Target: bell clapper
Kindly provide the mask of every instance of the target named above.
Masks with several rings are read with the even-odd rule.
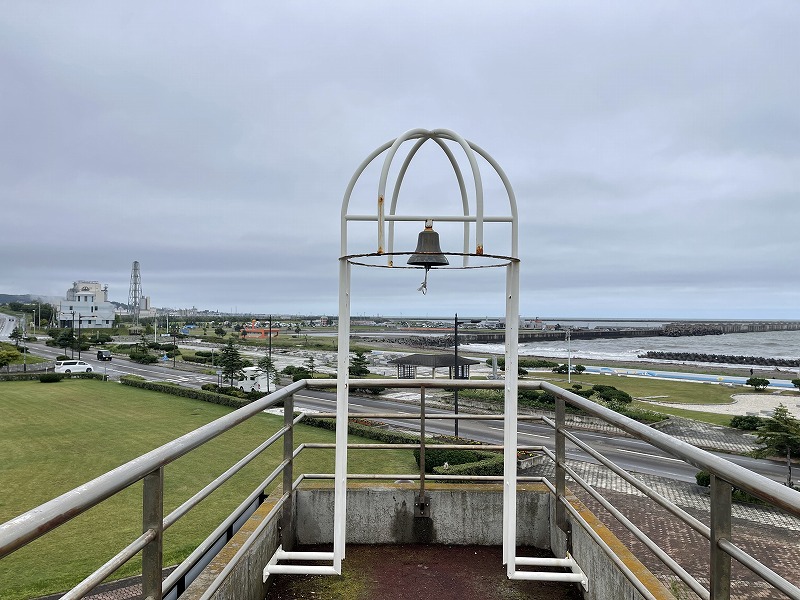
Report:
[[[429,267],[425,269],[425,276],[423,281],[417,291],[419,291],[423,293],[423,295],[426,295],[427,289],[427,276],[430,269]]]

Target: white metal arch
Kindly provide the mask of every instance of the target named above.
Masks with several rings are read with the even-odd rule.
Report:
[[[377,223],[377,251],[369,256],[387,256],[390,269],[393,255],[399,254],[394,249],[394,222],[433,220],[464,223],[464,268],[469,256],[484,257],[484,224],[511,224],[511,255],[500,257],[506,269],[506,377],[505,382],[503,554],[510,578],[516,570],[516,479],[519,295],[518,222],[516,200],[511,184],[500,166],[486,151],[448,129],[428,130],[419,128],[408,131],[374,150],[357,168],[346,187],[341,207],[341,235],[339,265],[339,300],[336,435],[334,486],[334,534],[333,553],[316,553],[314,560],[332,558],[332,567],[313,567],[315,573],[341,574],[341,561],[345,558],[348,407],[349,398],[350,306],[352,256],[348,249],[348,224],[352,221]],[[399,215],[397,209],[400,189],[411,161],[424,143],[432,139],[444,153],[454,171],[462,201],[462,214]],[[353,189],[368,165],[385,153],[378,184],[376,209],[374,214],[350,214],[349,207]],[[509,202],[508,214],[485,216],[483,182],[477,158],[478,154],[490,165],[503,183]],[[404,159],[394,182],[389,214],[386,214],[386,189],[392,162],[403,144],[410,141],[415,142]],[[470,166],[475,197],[470,198],[462,170],[447,142],[453,142],[461,148]],[[475,222],[474,250],[470,253],[470,225]],[[387,220],[389,224],[388,246],[385,237]],[[470,201],[474,201],[474,212]]]

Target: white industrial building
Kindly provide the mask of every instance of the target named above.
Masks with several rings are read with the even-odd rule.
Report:
[[[98,281],[86,281],[80,280],[73,283],[72,287],[66,291],[66,298],[59,303],[58,316],[59,326],[63,328],[67,327],[74,328],[108,328],[113,327],[115,316],[115,306],[108,299],[108,286],[102,286]]]

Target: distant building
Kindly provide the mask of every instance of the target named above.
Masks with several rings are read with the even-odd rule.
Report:
[[[65,299],[59,303],[58,312],[58,322],[60,327],[91,328],[108,328],[113,327],[115,315],[115,306],[108,299],[108,286],[101,286],[100,282],[79,280],[73,283],[73,287],[67,290]]]

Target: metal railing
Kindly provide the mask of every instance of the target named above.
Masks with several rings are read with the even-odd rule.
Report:
[[[795,516],[800,516],[800,493],[787,487],[621,415],[550,383],[537,381],[519,381],[519,389],[542,389],[557,397],[555,419],[520,415],[519,420],[538,420],[551,426],[556,434],[555,453],[544,446],[517,446],[521,449],[541,452],[555,462],[555,483],[539,478],[518,477],[518,481],[543,480],[556,498],[556,525],[569,534],[568,515],[577,520],[646,599],[654,596],[573,507],[567,496],[567,477],[584,490],[659,558],[670,571],[702,599],[721,600],[731,597],[731,557],[790,598],[800,599],[800,589],[736,545],[731,538],[731,491],[732,485]],[[294,447],[293,428],[305,415],[293,416],[293,394],[307,387],[334,387],[336,380],[298,381],[135,459],[79,487],[0,525],[0,559],[139,481],[143,481],[142,533],[63,597],[70,600],[84,596],[133,557],[142,551],[143,598],[161,599],[165,593],[177,598],[185,587],[187,574],[224,539],[229,539],[233,525],[255,509],[265,498],[265,489],[282,476],[282,494],[258,527],[236,554],[244,554],[259,535],[276,517],[284,520],[282,530],[291,531],[292,493],[304,479],[332,478],[330,474],[306,474],[294,477],[293,462],[304,449],[335,447],[331,444],[304,444]],[[566,403],[615,426],[665,452],[711,474],[711,500],[710,527],[701,522],[568,431],[565,422]],[[567,464],[564,452],[567,442],[575,445],[709,541],[710,590],[705,587]],[[169,514],[163,515],[164,466],[280,402],[284,402],[284,426]],[[269,447],[283,439],[283,460],[235,510],[162,582],[163,533]],[[349,381],[350,388],[419,388],[423,393],[425,388],[502,389],[503,381],[370,379]],[[425,480],[503,481],[503,477],[424,474],[425,435],[420,436],[420,444],[347,444],[352,448],[419,448],[422,456],[420,474],[349,474],[347,479],[419,479],[423,499]],[[349,417],[420,420],[422,432],[427,419],[483,420],[503,419],[504,415],[478,415],[445,413],[427,414],[424,409],[419,412],[371,413],[351,413]],[[202,596],[208,599],[229,574],[236,557]],[[438,447],[477,448],[473,445],[452,444]],[[487,450],[501,450],[502,446],[479,446]]]

